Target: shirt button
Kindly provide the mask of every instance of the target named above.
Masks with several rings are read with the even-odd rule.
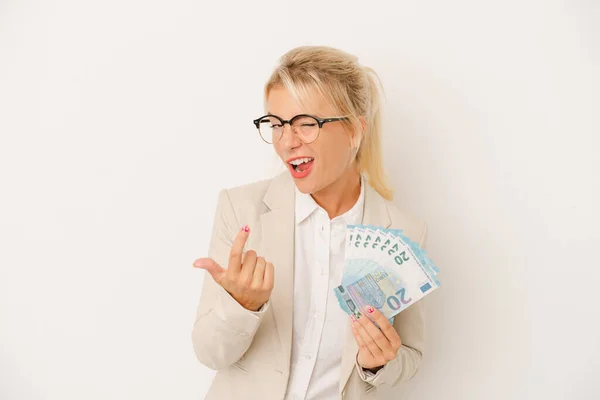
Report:
[[[314,318],[317,319],[320,317],[320,313],[316,312],[314,315]]]

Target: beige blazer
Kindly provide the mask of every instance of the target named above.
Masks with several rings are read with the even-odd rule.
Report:
[[[193,350],[201,363],[217,372],[205,398],[223,400],[236,399],[283,400],[289,376],[292,339],[295,193],[293,180],[287,170],[274,178],[220,191],[208,255],[226,269],[232,240],[243,225],[248,224],[251,230],[244,250],[252,249],[274,264],[274,287],[269,301],[261,311],[254,313],[242,307],[206,273],[204,279],[192,335]],[[340,329],[340,340],[344,340],[339,387],[340,399],[402,399],[409,380],[416,374],[423,356],[425,339],[425,302],[424,298],[396,316],[393,324],[403,343],[395,359],[391,361],[367,384],[365,374],[356,362],[358,348],[348,322],[347,330]],[[371,186],[366,184],[363,223],[401,230],[424,249],[428,227],[425,222],[400,211],[390,202],[382,198]]]

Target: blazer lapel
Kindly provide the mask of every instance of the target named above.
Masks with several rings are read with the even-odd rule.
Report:
[[[289,368],[290,362],[292,341],[294,260],[294,240],[295,228],[294,224],[295,208],[295,198],[294,183],[287,171],[274,178],[263,199],[269,210],[260,216],[262,236],[261,241],[260,254],[264,254],[265,259],[274,265],[274,285],[270,299],[276,326],[282,348],[282,365],[285,371]]]
[[[387,228],[391,227],[391,221],[385,200],[366,182],[364,207],[362,223]],[[339,393],[341,394],[352,372],[358,351],[358,346],[354,338],[351,328],[350,322],[348,322],[346,329],[341,365],[341,373],[339,387]]]

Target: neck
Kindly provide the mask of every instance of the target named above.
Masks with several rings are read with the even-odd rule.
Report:
[[[337,181],[319,191],[312,194],[313,200],[327,212],[330,220],[346,212],[352,208],[359,198],[361,189],[360,174],[356,168],[349,168]]]

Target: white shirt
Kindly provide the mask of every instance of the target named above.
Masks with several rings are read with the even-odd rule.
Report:
[[[293,340],[291,358],[291,368],[286,400],[338,399],[341,357],[349,316],[342,311],[333,292],[334,288],[340,284],[343,270],[346,226],[350,224],[360,224],[362,220],[364,199],[365,181],[361,175],[361,189],[359,199],[352,208],[345,213],[330,220],[325,210],[318,205],[310,195],[301,193],[296,189],[294,296],[293,325]]]

